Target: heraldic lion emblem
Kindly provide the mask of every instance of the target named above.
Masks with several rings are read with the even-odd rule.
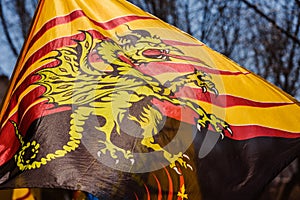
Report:
[[[232,134],[229,124],[213,114],[206,113],[204,109],[194,102],[174,95],[186,84],[193,84],[201,88],[203,93],[208,91],[218,95],[218,91],[209,74],[197,70],[178,76],[164,84],[152,76],[143,73],[136,68],[143,64],[147,67],[147,63],[172,61],[172,55],[181,55],[182,53],[178,48],[164,43],[161,38],[144,30],[129,30],[128,34],[120,36],[116,34],[116,40],[109,39],[95,40],[90,32],[82,31],[84,39],[76,42],[76,46],[67,47],[57,50],[58,55],[54,58],[60,62],[57,66],[43,69],[37,72],[42,78],[36,83],[43,86],[47,89],[43,96],[48,102],[61,106],[72,106],[73,110],[70,121],[69,140],[62,148],[48,154],[43,158],[37,160],[37,155],[31,157],[32,161],[26,160],[23,156],[26,149],[31,148],[38,154],[39,146],[36,141],[26,144],[19,135],[23,149],[16,155],[17,165],[21,170],[34,169],[39,167],[56,158],[63,157],[68,153],[76,150],[85,134],[83,126],[91,115],[104,118],[106,122],[94,128],[105,134],[105,140],[98,141],[103,146],[98,150],[98,155],[107,155],[116,160],[121,157],[135,162],[132,152],[117,146],[110,140],[113,129],[121,135],[121,123],[126,119],[138,124],[142,130],[141,135],[141,145],[154,151],[162,152],[163,156],[170,164],[171,168],[176,169],[175,162],[186,168],[191,168],[185,160],[184,151],[173,154],[167,151],[154,140],[154,136],[158,133],[158,125],[163,116],[160,110],[152,105],[152,100],[156,99],[176,105],[190,108],[197,114],[196,125],[199,130],[210,126],[223,137],[225,129]],[[100,69],[89,62],[89,58],[92,53],[99,57],[109,70]],[[133,113],[128,110],[139,104],[139,108]]]

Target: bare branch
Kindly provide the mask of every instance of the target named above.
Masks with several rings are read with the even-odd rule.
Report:
[[[18,51],[16,47],[14,45],[8,29],[8,27],[6,23],[6,21],[3,14],[3,9],[2,0],[0,0],[0,17],[3,28],[3,30],[9,45],[12,51],[15,56],[18,56]]]
[[[296,36],[292,34],[288,31],[277,24],[275,20],[274,20],[268,16],[255,5],[246,0],[240,0],[244,3],[250,8],[252,9],[262,17],[272,24],[275,27],[290,38],[296,43],[300,45],[300,39],[296,37]],[[300,0],[296,0],[298,4],[298,2]]]

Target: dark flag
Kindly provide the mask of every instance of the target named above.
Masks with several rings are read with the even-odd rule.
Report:
[[[299,155],[300,145],[300,109],[299,102],[264,80],[226,58],[192,37],[148,14],[124,0],[110,0],[102,1],[94,0],[82,1],[40,0],[31,29],[14,72],[10,86],[1,111],[0,148],[0,187],[5,188],[34,187],[55,188],[86,191],[101,199],[209,199],[256,199],[267,183],[289,163]]]

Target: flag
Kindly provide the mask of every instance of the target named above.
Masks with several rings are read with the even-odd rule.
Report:
[[[14,72],[0,115],[1,126],[0,139],[0,187],[5,188],[32,187],[55,188],[85,191],[100,199],[249,199],[255,199],[271,179],[285,166],[299,155],[300,143],[300,109],[299,102],[274,86],[211,49],[203,43],[123,0],[89,1],[40,0],[33,23]]]

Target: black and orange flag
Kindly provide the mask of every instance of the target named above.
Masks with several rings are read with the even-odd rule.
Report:
[[[7,95],[1,110],[0,155],[0,187],[5,188],[32,187],[57,188],[86,191],[102,199],[175,199],[180,200],[193,199],[255,199],[266,184],[285,166],[299,154],[300,146],[300,107],[297,101],[274,86],[216,52],[197,40],[123,0],[69,0],[40,0],[32,26],[15,69]]]

